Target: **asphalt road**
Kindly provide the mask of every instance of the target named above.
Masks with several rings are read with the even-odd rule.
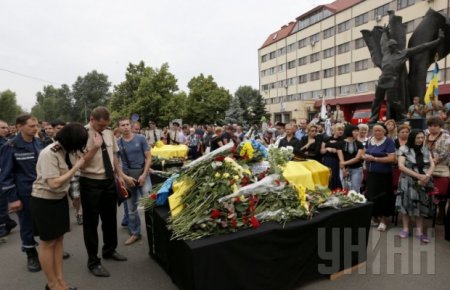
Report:
[[[338,289],[362,289],[366,290],[393,289],[448,289],[448,281],[450,281],[450,242],[443,240],[443,227],[439,225],[436,229],[436,237],[432,239],[432,243],[428,253],[420,259],[412,255],[413,243],[412,237],[407,248],[408,258],[402,262],[394,259],[393,251],[403,251],[399,245],[400,241],[398,237],[394,237],[398,232],[400,228],[390,228],[388,232],[379,234],[376,230],[372,229],[370,235],[368,248],[369,258],[363,273],[356,273],[345,275],[334,281],[323,279],[303,283],[297,289],[315,290]],[[71,254],[70,258],[64,262],[64,269],[66,280],[79,289],[109,289],[114,290],[125,289],[142,290],[146,289],[165,290],[178,289],[161,267],[148,256],[148,247],[143,216],[141,214],[143,239],[128,247],[123,244],[128,237],[127,230],[119,226],[119,245],[117,251],[128,258],[128,262],[103,261],[103,265],[110,271],[112,277],[104,278],[98,278],[91,275],[86,266],[87,258],[84,246],[81,226],[77,226],[72,212],[72,231],[65,235],[65,250]],[[26,268],[26,255],[20,251],[20,235],[17,227],[9,236],[0,242],[0,290],[25,290],[44,289],[46,282],[43,272],[33,273],[28,272]],[[414,274],[414,269],[419,269],[419,274]],[[118,209],[121,216],[122,209]]]

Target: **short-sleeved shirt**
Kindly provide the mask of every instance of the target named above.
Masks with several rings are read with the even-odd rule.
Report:
[[[358,150],[360,150],[364,148],[361,142],[360,142],[356,140],[353,142],[348,142],[344,140],[344,141],[339,144],[338,146],[338,150],[342,150],[342,152],[344,157],[344,161],[347,161],[356,157],[358,152]],[[360,161],[346,166],[349,168],[358,168],[362,166],[363,161],[362,160]]]
[[[396,152],[394,141],[390,137],[386,137],[384,142],[378,145],[371,145],[371,139],[368,140],[366,148],[366,153],[375,157],[385,157],[389,155]],[[369,172],[382,173],[387,173],[392,172],[392,164],[388,163],[372,162],[367,162],[367,168]]]
[[[92,179],[97,179],[102,180],[107,179],[104,166],[102,152],[101,148],[99,148],[94,156],[91,161],[81,168],[80,173],[81,171],[80,177],[86,177]],[[113,168],[114,168],[113,155],[117,153],[119,149],[112,131],[108,129],[106,129],[100,133],[102,133],[103,139]],[[86,148],[88,151],[93,149],[94,145],[94,134],[98,132],[92,128],[89,123],[86,127],[89,136]]]
[[[60,199],[65,197],[68,192],[70,183],[70,179],[59,187],[57,188],[50,188],[47,180],[53,178],[59,177],[69,171],[65,158],[66,151],[61,146],[58,142],[56,142],[44,148],[39,155],[36,167],[37,178],[33,184],[31,196],[46,199]]]
[[[135,134],[131,140],[127,141],[122,138],[118,139],[119,150],[123,169],[126,171],[128,168],[137,169],[143,168],[145,164],[145,152],[149,151],[149,146],[144,136],[137,134]]]
[[[343,138],[342,137],[338,137],[336,138],[333,136],[330,137],[323,140],[324,143],[325,141],[325,148],[330,148],[339,149],[340,144],[343,140]],[[322,156],[327,157],[336,157],[337,159],[337,153],[327,152]]]

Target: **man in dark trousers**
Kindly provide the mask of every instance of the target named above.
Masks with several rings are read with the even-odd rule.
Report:
[[[98,225],[100,217],[102,224],[103,240],[102,255],[104,259],[109,259],[117,261],[126,261],[127,258],[118,253],[116,249],[118,243],[117,230],[117,196],[114,175],[114,170],[119,177],[119,182],[123,183],[123,173],[119,165],[119,160],[117,156],[118,148],[113,132],[107,128],[110,123],[110,114],[106,107],[97,107],[91,112],[89,124],[86,127],[88,131],[89,137],[86,148],[87,152],[84,158],[86,161],[85,166],[81,168],[80,185],[81,200],[83,211],[83,226],[84,240],[88,256],[88,267],[92,274],[98,277],[109,277],[110,273],[104,268],[98,255]]]
[[[32,224],[30,204],[32,185],[36,178],[36,165],[39,153],[42,149],[42,144],[39,139],[35,138],[38,130],[38,124],[37,119],[27,113],[16,117],[16,126],[18,127],[19,133],[0,148],[0,194],[7,197],[10,211],[17,213],[19,220],[22,245],[22,249],[27,255],[27,267],[30,272],[36,272],[41,270],[36,248],[37,244],[34,238]]]

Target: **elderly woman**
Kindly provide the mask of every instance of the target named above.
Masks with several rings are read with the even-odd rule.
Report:
[[[416,223],[416,234],[420,241],[428,244],[429,240],[424,230],[423,218],[431,216],[432,207],[431,200],[425,189],[434,186],[431,178],[434,167],[434,163],[430,153],[427,147],[423,146],[425,137],[424,133],[420,130],[413,130],[409,135],[407,143],[399,149],[400,153],[398,163],[401,173],[397,193],[396,206],[402,215],[402,222],[403,228],[399,234],[401,238],[407,238],[409,235],[409,227],[410,217],[415,217]]]
[[[387,132],[386,128],[381,124],[374,124],[372,131],[373,133],[367,144],[365,153],[362,158],[366,161],[366,167],[368,172],[367,185],[367,200],[374,202],[372,217],[372,224],[375,225],[379,220],[378,231],[385,231],[387,227],[387,217],[391,216],[394,212],[394,203],[392,169],[392,165],[395,160],[395,145],[393,140],[385,135]]]
[[[362,143],[365,148],[368,138],[368,134],[369,128],[367,124],[358,124],[359,134],[357,138],[358,141]]]
[[[402,146],[407,144],[409,134],[411,130],[411,127],[407,124],[403,124],[399,126],[397,130],[397,138],[393,141],[395,142],[395,146],[397,150]]]
[[[70,230],[69,208],[67,197],[70,181],[80,167],[84,165],[84,160],[81,154],[85,147],[88,139],[88,134],[86,130],[81,124],[76,123],[72,123],[67,125],[58,132],[55,138],[56,142],[46,147],[40,154],[38,159],[36,168],[37,172],[37,178],[33,185],[31,204],[34,234],[40,237],[41,243],[39,257],[40,262],[47,279],[46,289],[76,289],[68,286],[63,277],[63,240],[64,234]],[[96,140],[96,144],[100,146],[102,141],[101,137]],[[72,166],[71,158],[74,162]]]
[[[364,152],[364,148],[362,144],[356,138],[358,137],[359,133],[358,127],[351,125],[347,125],[344,131],[345,138],[344,141],[340,143],[338,150],[338,155],[340,163],[341,173],[340,171],[341,182],[345,188],[359,192],[361,191],[361,184],[363,179],[362,156]],[[348,180],[351,187],[345,186]]]
[[[321,162],[321,156],[320,152],[321,146],[321,138],[317,135],[318,131],[318,126],[315,124],[310,124],[307,128],[307,135],[303,136],[301,140],[300,139],[300,144],[299,146],[304,158],[308,159],[312,159]]]
[[[439,189],[439,196],[441,199],[438,205],[438,223],[445,215],[445,205],[447,196],[449,181],[449,160],[450,138],[449,134],[442,129],[444,123],[440,117],[431,117],[427,120],[428,132],[425,141],[425,145],[431,152],[433,160],[435,164],[435,168],[433,172],[434,185]],[[446,238],[450,240],[450,232],[446,230],[445,234]]]
[[[342,188],[340,177],[340,173],[339,160],[337,153],[340,144],[343,140],[344,124],[338,123],[332,126],[332,136],[324,138],[324,140],[321,146],[321,152],[323,155],[322,163],[331,169],[331,177],[329,187],[332,190],[339,188]]]

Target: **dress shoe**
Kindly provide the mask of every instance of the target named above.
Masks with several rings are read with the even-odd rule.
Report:
[[[124,256],[115,251],[112,254],[108,255],[103,255],[104,260],[105,259],[109,259],[117,261],[127,261],[127,258]]]
[[[109,277],[110,275],[109,271],[104,268],[103,265],[99,264],[94,267],[89,269],[92,274],[97,277]]]
[[[66,260],[66,259],[70,258],[71,255],[67,252],[64,251],[63,254],[63,259]]]
[[[30,272],[37,272],[41,270],[41,266],[37,255],[28,255],[27,260],[27,267]]]
[[[141,236],[139,235],[131,235],[125,242],[124,244],[126,245],[130,245],[141,239]]]

